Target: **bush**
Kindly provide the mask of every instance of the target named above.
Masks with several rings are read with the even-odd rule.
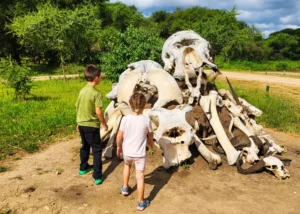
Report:
[[[144,60],[151,60],[159,62],[161,61],[161,50],[163,45],[163,41],[159,37],[159,32],[152,29],[140,28],[134,28],[133,26],[129,26],[124,33],[119,33],[113,36],[116,38],[112,38],[112,44],[108,44],[107,51],[106,53],[99,55],[99,58],[106,77],[110,80],[117,81],[121,73],[127,69],[127,65],[133,62]]]
[[[14,90],[14,98],[18,100],[27,98],[25,97],[30,94],[30,91],[32,87],[30,75],[31,75],[31,69],[27,67],[23,66],[17,65],[17,63],[13,62],[2,61],[2,65],[0,69],[0,74],[3,79],[6,80],[7,86],[13,88]]]

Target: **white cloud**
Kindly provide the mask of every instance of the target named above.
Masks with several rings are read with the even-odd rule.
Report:
[[[262,30],[263,37],[266,38],[272,33],[277,31],[274,30]]]
[[[238,19],[256,27],[266,36],[273,32],[281,30],[289,26],[292,28],[300,28],[300,0],[246,0],[228,0],[226,1],[214,0],[148,0],[110,0],[111,3],[118,2],[122,2],[128,5],[135,5],[146,17],[150,16],[153,11],[162,10],[172,11],[177,8],[187,8],[195,6],[206,7],[212,9],[222,9],[231,10],[235,6],[239,15],[236,15]]]
[[[255,26],[260,29],[270,29],[275,28],[275,24],[273,23],[254,23],[254,27]]]
[[[293,15],[288,15],[286,16],[280,17],[280,22],[283,23],[288,23],[292,22],[294,18]]]
[[[296,29],[300,28],[300,25],[294,25],[289,24],[285,25],[279,25],[282,29],[287,28]]]

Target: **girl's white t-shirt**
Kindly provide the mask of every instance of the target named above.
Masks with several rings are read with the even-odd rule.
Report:
[[[123,133],[123,142],[122,146],[123,154],[130,157],[143,157],[146,155],[146,151],[147,137],[148,132],[152,132],[152,128],[150,119],[148,116],[142,115],[128,115],[123,117],[119,128]]]

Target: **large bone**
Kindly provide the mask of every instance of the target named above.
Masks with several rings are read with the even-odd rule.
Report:
[[[162,69],[162,66],[156,62],[151,60],[140,60],[142,61],[135,62],[128,65],[128,69],[125,70],[119,77],[118,83],[114,83],[112,86],[112,91],[107,94],[106,93],[106,98],[112,100],[116,99],[117,97],[118,85],[121,83],[125,76],[132,72],[135,72],[141,74],[148,72],[150,69],[155,68]]]
[[[249,137],[250,143],[251,141],[250,147],[243,149],[248,152],[247,153],[245,159],[246,162],[252,163],[260,159],[259,158],[258,156],[259,150],[257,146],[251,137],[252,136],[255,134],[249,130],[241,121],[239,117],[235,116],[233,119],[234,126],[241,130],[241,131]]]
[[[201,141],[197,136],[196,134],[194,137],[195,138],[195,142],[194,142],[197,148],[200,153],[205,159],[209,164],[209,168],[215,170],[213,169],[217,169],[217,166],[221,164],[221,159],[219,155],[213,153],[208,149],[207,148]]]
[[[164,106],[166,104],[171,101],[175,101],[179,104],[182,104],[183,100],[182,95],[182,93],[177,83],[171,75],[165,71],[160,69],[152,69],[147,73],[146,80],[148,82],[150,82],[150,85],[154,85],[157,88],[158,92],[158,99],[153,108]]]
[[[163,165],[166,168],[179,165],[183,161],[191,157],[191,154],[188,147],[194,142],[195,131],[187,122],[185,116],[186,112],[192,111],[192,106],[177,106],[174,110],[169,110],[164,108],[160,108],[152,109],[149,115],[152,121],[158,126],[154,133],[154,138],[158,143],[160,148],[162,148],[164,152]]]
[[[172,144],[166,140],[165,139],[161,139],[159,142],[159,144],[160,148],[164,151],[163,162],[163,166],[166,170],[167,169],[173,166],[177,166],[184,161],[191,157],[191,153],[188,146],[180,144]]]
[[[211,125],[218,139],[226,154],[228,163],[230,165],[234,165],[240,152],[237,151],[232,145],[227,136],[219,119],[218,114],[216,108],[216,102],[218,93],[215,91],[210,91],[209,95],[207,96],[202,96],[200,100],[200,105],[205,113],[210,122]]]
[[[106,139],[109,133],[110,133],[110,136],[107,144],[102,154],[102,156],[108,159],[112,158],[113,154],[113,148],[115,141],[116,137],[119,127],[122,117],[133,113],[130,107],[124,103],[120,103],[111,113],[107,123],[109,128],[107,132],[105,132],[102,128],[100,131],[101,139],[102,137],[104,141]],[[101,135],[101,131],[102,133],[104,136]]]
[[[111,132],[109,140],[103,152],[102,156],[106,158],[107,159],[108,159],[112,158],[113,154],[113,148],[116,137],[118,131],[119,125],[121,121],[122,117],[122,115],[118,115],[116,118],[115,122],[113,126],[113,128]]]
[[[162,59],[165,65],[163,69],[169,72],[177,65],[175,65],[176,61],[179,57],[181,57],[180,49],[184,47],[188,47],[193,48],[204,64],[214,69],[216,69],[217,66],[215,64],[211,63],[211,57],[209,56],[209,52],[210,46],[209,42],[203,38],[195,32],[191,30],[187,31],[181,31],[177,32],[169,37],[165,42],[162,51]],[[182,78],[184,77],[182,74]]]
[[[238,98],[242,106],[243,106],[247,113],[255,116],[260,116],[262,115],[262,111],[254,106],[250,104],[244,99],[239,97],[240,98]]]
[[[190,94],[188,102],[188,104],[192,104],[194,101],[195,99],[197,103],[198,103],[200,95],[201,79],[202,75],[202,69],[201,67],[202,63],[201,59],[197,59],[197,55],[195,55],[194,51],[189,48],[185,48],[184,51],[183,58],[189,57],[191,55],[193,59],[192,60],[184,59],[183,61],[179,62],[178,61],[179,66],[176,66],[175,72],[173,76],[176,77],[176,73],[183,72],[181,71],[178,72],[178,68],[179,68],[181,64],[185,65],[182,67],[184,74],[185,83],[188,87]],[[192,85],[189,79],[191,75],[188,74],[191,73],[195,73],[192,75],[196,75],[197,80],[197,84],[195,88]],[[195,67],[197,69],[198,75],[195,71]],[[188,66],[184,66],[187,64],[188,64]],[[190,67],[190,68],[188,67],[189,65]],[[187,52],[189,53],[184,53]]]
[[[145,80],[147,82],[151,85],[153,85],[157,88],[158,92],[158,99],[153,108],[164,106],[166,104],[171,101],[175,101],[180,104],[183,102],[182,93],[179,87],[176,82],[169,73],[161,69],[151,69],[146,73]],[[122,102],[129,104],[129,100],[136,85],[142,77],[142,75],[138,73],[132,72],[125,76],[123,80],[119,85],[118,90],[117,99],[119,103]]]

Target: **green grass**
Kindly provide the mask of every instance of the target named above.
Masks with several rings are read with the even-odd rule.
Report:
[[[7,171],[7,168],[3,166],[0,166],[0,173]]]
[[[86,84],[85,80],[77,79],[70,79],[65,82],[62,80],[55,80],[34,82],[34,86],[31,91],[32,95],[26,101],[18,102],[12,101],[13,97],[13,91],[0,84],[0,141],[0,159],[13,154],[22,148],[28,152],[34,152],[38,150],[40,145],[44,143],[53,141],[56,138],[70,135],[75,133],[76,121],[75,103],[79,92]],[[104,105],[103,110],[105,109],[109,102],[110,101],[105,99],[105,94],[111,90],[111,82],[104,80],[96,87],[102,92],[104,99]]]
[[[13,90],[5,88],[4,84],[0,84],[0,155],[0,159],[3,159],[10,155],[14,155],[17,151],[24,150],[28,152],[36,152],[42,144],[52,142],[57,139],[77,133],[75,132],[76,123],[75,102],[81,88],[85,86],[86,82],[81,79],[69,79],[65,82],[62,80],[54,80],[34,82],[34,86],[31,92],[33,94],[26,101],[18,102],[12,101],[13,95]],[[234,87],[238,95],[260,109],[264,112],[262,116],[255,118],[257,122],[266,127],[271,127],[283,131],[296,133],[300,134],[300,105],[291,98],[275,95],[266,96],[264,90],[253,88],[247,88],[241,83],[236,83]],[[103,82],[97,87],[104,95],[111,90],[111,82],[103,79]],[[228,89],[228,85],[224,82],[217,81],[218,88],[223,88]],[[105,99],[103,111],[110,101]]]
[[[300,71],[300,61],[292,61],[288,60],[274,61],[254,62],[248,61],[235,61],[225,62],[220,59],[216,58],[216,62],[215,62],[220,70],[242,71],[290,71],[295,72]]]
[[[235,91],[238,96],[243,98],[251,104],[263,111],[262,116],[256,117],[256,121],[265,127],[274,128],[281,131],[288,132],[296,133],[300,134],[300,105],[294,100],[290,97],[279,95],[267,95],[264,90],[255,88],[244,87],[242,83],[235,83],[233,86]],[[229,89],[228,84],[224,82],[218,81],[216,84],[218,88]]]

